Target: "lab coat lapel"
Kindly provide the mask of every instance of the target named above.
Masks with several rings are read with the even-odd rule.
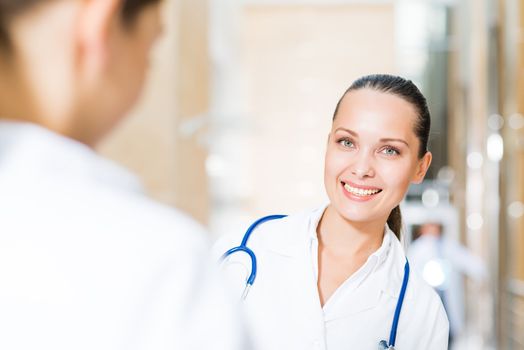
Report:
[[[350,297],[337,300],[336,306],[337,310],[334,310],[333,305],[325,305],[330,307],[329,312],[326,312],[326,321],[330,321],[350,316],[372,309],[378,305],[381,295],[382,295],[383,283],[376,275],[370,275],[363,283],[367,284],[365,288],[359,286],[352,292]]]
[[[307,215],[298,215],[284,224],[278,234],[272,238],[279,237],[278,242],[271,242],[268,246],[268,254],[275,270],[271,272],[281,278],[280,283],[286,286],[278,292],[287,294],[284,299],[287,304],[282,306],[291,310],[290,319],[293,328],[310,335],[324,329],[323,313],[318,295],[315,276],[312,264],[310,231],[313,225],[315,229],[322,211]],[[280,299],[279,295],[274,295],[275,299]]]
[[[390,297],[398,299],[404,276],[404,268],[406,261],[406,257],[401,243],[395,235],[391,233],[392,238],[390,251],[386,260],[381,269],[376,272],[380,275],[384,282],[381,290]],[[410,300],[409,299],[413,298],[413,293],[411,288],[409,288],[409,280],[408,285],[404,299]],[[412,275],[414,273],[411,271],[410,280]]]
[[[314,210],[313,212],[309,211],[289,217],[282,221],[282,225],[278,226],[279,230],[266,236],[266,241],[265,245],[267,249],[275,254],[292,258],[303,258],[305,253],[310,258],[309,251],[304,252],[304,247],[308,248],[313,234],[315,235],[317,225],[324,211],[325,206]],[[308,267],[311,266],[311,261],[308,261]]]
[[[373,272],[368,275],[352,293],[350,298],[346,298],[337,301],[337,305],[338,310],[330,310],[326,317],[326,321],[332,320],[356,314],[375,308],[379,303],[382,298],[390,298],[398,300],[402,283],[405,260],[405,256],[401,244],[393,233],[386,226],[386,232],[390,237],[391,243],[386,257],[384,261],[378,263]],[[408,288],[405,299],[413,297]]]

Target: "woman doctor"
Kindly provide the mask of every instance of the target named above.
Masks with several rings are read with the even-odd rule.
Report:
[[[449,323],[438,295],[415,274],[410,272],[401,242],[401,216],[399,206],[411,183],[421,183],[433,158],[427,147],[430,125],[430,116],[425,98],[413,83],[400,77],[388,75],[369,75],[356,80],[344,94],[336,106],[325,158],[324,182],[330,203],[314,209],[282,218],[273,218],[258,224],[243,242],[253,256],[243,248],[237,249],[243,239],[241,235],[221,238],[215,246],[216,256],[223,256],[223,267],[238,289],[239,296],[254,268],[256,273],[255,279],[244,294],[244,304],[255,339],[260,349],[277,350],[327,349],[332,350],[392,348],[407,350],[424,349],[447,350]]]

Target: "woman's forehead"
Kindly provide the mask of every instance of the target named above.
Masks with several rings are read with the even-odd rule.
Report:
[[[402,98],[394,94],[367,89],[362,89],[349,92],[344,97],[340,104],[336,117],[333,122],[333,130],[340,128],[346,128],[358,133],[359,130],[372,132],[382,134],[396,134],[414,135],[414,126],[416,121],[417,115],[415,107],[409,102]]]

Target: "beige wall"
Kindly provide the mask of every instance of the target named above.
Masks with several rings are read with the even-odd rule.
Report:
[[[516,113],[524,115],[524,41],[522,35],[524,31],[524,5],[521,0],[499,0],[499,8],[502,15],[500,39],[502,63],[500,67],[500,78],[501,112],[505,119],[503,134],[505,144],[504,155],[501,172],[502,182],[501,186],[502,194],[502,240],[504,254],[501,258],[503,277],[500,284],[501,296],[499,333],[501,337],[500,343],[501,348],[524,349],[524,343],[524,284],[524,216],[512,217],[508,205],[517,201],[524,203],[524,127],[516,130],[509,125],[512,118]]]
[[[515,178],[518,179],[514,185],[516,186],[515,191],[519,200],[524,203],[524,128],[520,128],[514,136],[516,141],[514,159],[516,163],[515,169],[516,171]],[[515,277],[524,282],[524,216],[521,216],[517,223],[516,223],[513,246],[515,250],[513,254],[516,260],[514,265],[515,271]],[[518,57],[517,66],[517,88],[515,97],[517,101],[517,112],[524,116],[524,40],[521,35],[516,43]],[[520,1],[519,14],[519,33],[524,33],[524,5]]]
[[[178,4],[178,13],[177,20],[179,35],[177,74],[177,88],[178,118],[177,123],[179,130],[181,126],[198,118],[206,118],[209,106],[210,72],[208,45],[208,0],[176,0]],[[205,141],[205,130],[200,129],[189,135],[180,132],[175,149],[174,159],[178,174],[174,186],[176,194],[175,204],[190,213],[202,223],[208,223],[210,204],[207,175],[205,169],[205,161],[208,153]]]
[[[324,199],[323,178],[323,156],[333,113],[337,101],[353,80],[362,75],[372,73],[395,73],[395,42],[394,7],[393,3],[368,5],[360,3],[343,5],[246,5],[242,14],[242,67],[246,80],[246,90],[248,113],[252,125],[246,146],[252,152],[246,161],[253,189],[249,209],[254,216],[278,212],[288,213],[319,204]]]

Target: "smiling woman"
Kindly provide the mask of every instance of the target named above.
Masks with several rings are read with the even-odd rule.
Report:
[[[411,81],[391,75],[369,75],[356,80],[344,94],[336,106],[325,157],[324,181],[329,203],[313,210],[260,224],[253,235],[225,237],[216,244],[216,253],[221,254],[243,241],[241,248],[228,251],[224,259],[224,269],[230,270],[245,264],[248,271],[257,267],[256,284],[251,277],[247,284],[253,285],[244,301],[254,332],[263,349],[302,349],[313,348],[335,350],[351,348],[366,349],[397,347],[401,349],[447,349],[448,322],[438,295],[417,276],[409,273],[409,267],[400,241],[401,223],[399,204],[405,195],[410,184],[422,181],[431,162],[431,154],[427,149],[430,117],[425,98]],[[253,264],[246,254],[229,254],[235,251],[246,252],[248,238],[250,251],[257,257]],[[236,280],[241,281],[246,277],[239,274]]]
[[[339,101],[336,107],[325,160],[325,187],[332,203],[339,213],[351,214],[351,210],[363,210],[367,215],[364,220],[369,220],[375,214],[382,215],[378,222],[380,228],[385,215],[389,227],[399,238],[402,224],[398,204],[404,196],[410,183],[421,183],[431,162],[431,154],[427,149],[430,127],[430,115],[425,98],[412,82],[397,77],[382,75],[365,76],[354,82]],[[351,199],[363,202],[374,199],[364,191],[374,189],[373,195],[381,196],[371,203],[382,210],[377,213],[362,206],[356,207],[350,205],[344,209],[343,204],[337,197],[337,190],[341,187],[346,191],[340,191]],[[369,187],[386,180],[387,189]],[[353,221],[363,221],[354,216]]]

